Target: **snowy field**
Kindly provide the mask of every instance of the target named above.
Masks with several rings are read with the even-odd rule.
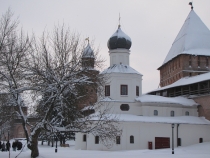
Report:
[[[173,156],[171,153],[171,149],[148,150],[143,150],[121,151],[97,151],[75,150],[74,147],[74,142],[70,142],[70,147],[62,148],[64,147],[58,147],[58,151],[59,152],[55,153],[55,147],[51,147],[46,145],[47,144],[41,145],[39,145],[40,154],[39,158],[119,158],[150,158],[210,158],[210,142],[207,142],[190,146],[186,147],[183,147],[175,148],[175,153]],[[19,158],[30,158],[30,151],[26,149],[17,157]],[[9,156],[9,152],[0,152],[0,158],[8,158]],[[19,153],[17,152],[11,151],[11,158],[15,158],[15,156]]]

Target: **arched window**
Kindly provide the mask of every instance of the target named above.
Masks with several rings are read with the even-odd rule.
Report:
[[[132,134],[130,137],[130,143],[133,144],[134,142],[134,136]]]
[[[158,116],[158,111],[156,110],[154,110],[154,116]]]
[[[187,110],[185,113],[185,116],[189,116],[189,112]]]
[[[171,111],[171,117],[174,117],[175,113],[174,111]]]
[[[83,137],[83,142],[86,142],[86,134],[84,134]]]
[[[95,144],[99,144],[99,136],[95,136]]]
[[[128,111],[129,109],[129,105],[127,104],[121,104],[120,109],[123,111]]]

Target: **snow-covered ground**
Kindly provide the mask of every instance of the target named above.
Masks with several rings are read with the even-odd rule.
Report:
[[[58,151],[59,152],[55,153],[55,147],[51,147],[46,145],[46,143],[43,145],[39,145],[40,154],[39,158],[97,158],[128,158],[140,158],[138,157],[147,158],[199,158],[209,158],[210,156],[210,142],[205,142],[200,144],[192,145],[193,146],[175,148],[175,153],[173,156],[171,153],[171,149],[148,150],[141,150],[119,151],[101,151],[79,150],[75,150],[74,147],[74,142],[70,142],[70,147],[58,147]],[[27,149],[22,152],[18,157],[19,158],[30,158],[30,150]],[[8,158],[10,153],[6,152],[0,152],[0,158]],[[11,151],[11,158],[15,158],[15,156],[19,153],[17,152]]]

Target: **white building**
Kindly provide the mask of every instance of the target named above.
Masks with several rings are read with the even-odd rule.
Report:
[[[76,149],[90,150],[119,150],[152,149],[168,148],[172,147],[172,129],[174,133],[174,146],[185,146],[203,142],[210,141],[210,122],[203,117],[198,117],[197,106],[199,105],[194,100],[181,97],[176,97],[172,98],[152,95],[142,95],[142,74],[136,71],[136,70],[129,66],[129,59],[131,43],[131,39],[122,31],[120,25],[116,32],[112,35],[108,41],[108,45],[110,58],[110,67],[101,72],[109,78],[105,86],[104,93],[104,97],[101,101],[105,106],[108,105],[112,107],[111,114],[119,116],[120,126],[123,130],[122,135],[116,137],[116,143],[109,149],[104,146],[100,142],[100,138],[97,142],[98,137],[91,134],[76,133]],[[85,134],[86,139],[82,139]],[[171,128],[173,124],[174,128]]]

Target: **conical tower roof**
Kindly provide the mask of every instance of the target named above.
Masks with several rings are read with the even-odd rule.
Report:
[[[189,14],[184,23],[176,38],[173,43],[162,65],[166,64],[167,62],[171,60],[175,57],[181,54],[185,54],[198,55],[210,56],[210,32],[208,28],[207,27],[198,16],[194,11],[193,9],[192,9]]]

